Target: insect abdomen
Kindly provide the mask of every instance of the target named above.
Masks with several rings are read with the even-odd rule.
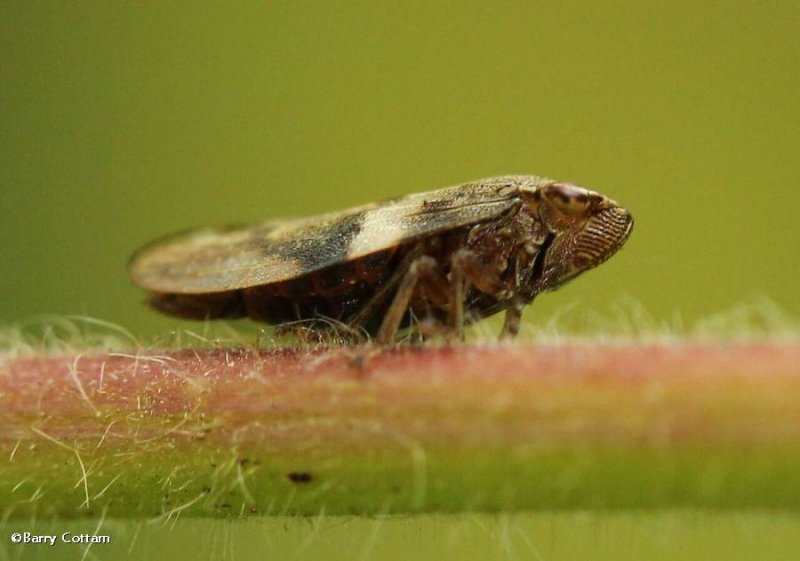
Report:
[[[325,318],[345,322],[359,311],[363,305],[392,272],[408,249],[400,246],[345,263],[333,266],[286,281],[224,292],[203,294],[186,294],[156,293],[151,296],[150,304],[161,312],[177,317],[188,319],[232,319],[245,317],[270,324]]]

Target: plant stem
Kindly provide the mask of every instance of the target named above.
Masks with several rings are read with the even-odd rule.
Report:
[[[683,343],[656,345],[569,344],[556,346],[506,345],[408,348],[386,351],[367,348],[311,352],[249,349],[19,358],[0,361],[0,495],[5,516],[55,515],[136,517],[198,515],[361,513],[369,514],[475,510],[663,507],[800,508],[800,345],[784,343],[714,345]]]

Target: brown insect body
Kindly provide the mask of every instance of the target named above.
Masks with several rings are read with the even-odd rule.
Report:
[[[130,268],[135,281],[152,292],[151,304],[162,312],[186,318],[204,319],[246,317],[274,324],[303,320],[328,319],[367,331],[383,342],[392,341],[400,327],[417,325],[424,332],[439,328],[460,333],[464,324],[506,310],[505,336],[517,333],[522,308],[543,291],[553,289],[611,256],[626,240],[633,224],[630,214],[608,198],[576,186],[530,176],[513,176],[487,179],[434,192],[418,194],[315,219],[281,222],[221,231],[197,231],[150,244],[134,256]]]

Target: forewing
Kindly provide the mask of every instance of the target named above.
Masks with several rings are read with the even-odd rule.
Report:
[[[179,234],[153,242],[136,253],[130,262],[130,272],[135,283],[153,292],[192,294],[226,291],[279,282],[447,230],[492,219],[512,207],[516,202],[514,187],[521,177],[490,179],[430,192],[411,195],[381,203],[316,217],[218,229],[200,229]]]

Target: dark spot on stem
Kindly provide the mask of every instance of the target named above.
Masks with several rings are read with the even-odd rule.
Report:
[[[309,472],[288,472],[287,477],[292,483],[301,484],[310,483],[313,479],[313,475]]]

